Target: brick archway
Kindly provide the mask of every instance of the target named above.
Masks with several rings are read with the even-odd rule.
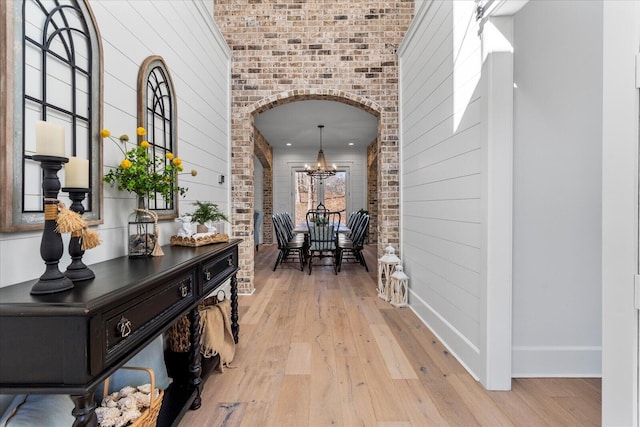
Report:
[[[368,165],[370,170],[377,171],[375,184],[376,194],[375,200],[369,200],[369,210],[375,218],[371,220],[377,237],[378,253],[382,253],[383,248],[389,244],[399,247],[399,204],[397,126],[397,111],[390,112],[371,100],[348,92],[329,89],[301,89],[282,92],[270,96],[241,109],[234,111],[232,119],[232,202],[234,213],[232,221],[233,234],[246,240],[240,245],[240,262],[241,270],[238,274],[239,293],[249,294],[253,292],[254,246],[253,226],[254,182],[253,156],[257,153],[261,161],[265,150],[264,143],[254,126],[254,120],[257,115],[272,108],[292,102],[307,100],[319,100],[340,102],[366,111],[378,119],[377,138],[367,152],[375,152],[375,165]],[[265,221],[263,227],[271,227],[270,218],[273,200],[265,198],[264,203]],[[266,182],[273,182],[273,175],[264,177]],[[272,175],[272,168],[268,168],[268,173]]]
[[[313,100],[336,101],[359,108],[371,114],[379,119],[381,114],[382,108],[374,102],[366,98],[342,91],[330,89],[324,89],[320,90],[316,89],[300,90],[294,90],[278,93],[249,106],[247,109],[250,115],[254,117],[263,112],[281,105],[296,101]]]

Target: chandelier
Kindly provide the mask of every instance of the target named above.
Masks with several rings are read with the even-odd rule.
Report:
[[[320,147],[315,164],[313,168],[308,165],[305,165],[306,172],[309,176],[317,178],[321,180],[329,177],[335,175],[336,171],[336,167],[334,164],[330,170],[327,165],[322,147],[322,130],[324,127],[324,125],[317,125],[320,130]]]

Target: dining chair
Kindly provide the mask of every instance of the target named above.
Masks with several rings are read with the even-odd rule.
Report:
[[[314,258],[331,258],[335,274],[337,274],[338,268],[337,231],[340,227],[341,216],[339,212],[332,212],[324,210],[314,210],[307,212],[306,217],[308,232],[309,246],[308,250],[309,274],[311,274]]]
[[[361,212],[359,211],[354,211],[353,213],[352,211],[347,220],[347,226],[351,231],[354,227],[354,225],[357,220],[360,216]]]
[[[287,229],[286,221],[280,214],[273,214],[272,218],[279,251],[277,259],[273,269],[274,272],[279,264],[280,265],[285,262],[292,261],[299,262],[301,271],[304,271],[305,257],[305,243],[304,238],[294,234],[291,237]],[[297,254],[297,260],[293,257]]]
[[[351,232],[349,236],[341,234],[339,235],[337,243],[338,259],[338,271],[341,270],[342,263],[344,260],[356,262],[360,263],[369,272],[363,252],[365,237],[370,218],[368,214],[362,213],[361,212],[352,224]]]

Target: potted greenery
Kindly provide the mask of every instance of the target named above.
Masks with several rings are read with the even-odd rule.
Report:
[[[224,221],[229,221],[226,215],[219,209],[217,204],[206,201],[197,201],[193,204],[197,207],[195,211],[189,214],[194,222],[198,222],[198,232],[213,232],[215,222]],[[207,230],[202,230],[203,226]],[[219,232],[223,230],[218,230]]]
[[[163,156],[155,155],[150,143],[146,140],[141,141],[128,150],[129,136],[124,134],[117,138],[113,137],[108,129],[102,129],[99,135],[104,139],[108,138],[115,142],[124,157],[117,167],[113,167],[103,176],[103,181],[120,190],[135,194],[137,199],[137,208],[129,215],[128,222],[128,252],[130,257],[162,256],[160,245],[156,246],[157,238],[157,214],[147,209],[145,198],[153,199],[161,198],[168,204],[172,203],[174,194],[185,195],[188,188],[178,186],[178,174],[183,171],[182,159],[167,151]],[[143,139],[147,133],[145,127],[137,127],[136,132],[138,140]],[[192,170],[191,174],[195,176],[198,171]]]

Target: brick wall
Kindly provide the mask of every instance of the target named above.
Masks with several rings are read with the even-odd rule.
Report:
[[[233,235],[247,239],[240,247],[241,270],[237,276],[240,292],[251,292],[253,288],[253,231],[247,218],[253,215],[253,161],[254,139],[253,118],[260,113],[281,104],[306,99],[324,99],[344,102],[367,111],[378,117],[377,176],[377,231],[379,251],[388,244],[398,247],[399,240],[398,133],[398,72],[396,50],[411,20],[414,8],[414,0],[381,1],[369,0],[317,1],[295,0],[215,0],[214,11],[215,19],[233,52],[232,75],[232,183]]]

